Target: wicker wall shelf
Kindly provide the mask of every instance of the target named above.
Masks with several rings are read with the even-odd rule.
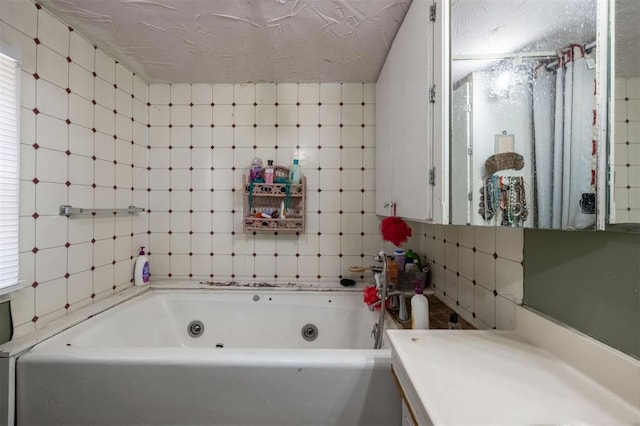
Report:
[[[243,225],[244,232],[262,231],[271,232],[303,232],[305,228],[306,179],[303,175],[300,184],[289,185],[280,183],[269,185],[262,183],[251,183],[248,176],[244,174],[243,179],[244,184],[243,209],[244,214]],[[261,217],[261,213],[272,214],[278,215],[282,202],[286,202],[288,198],[289,205],[285,214],[285,218],[278,217],[270,218]],[[288,169],[281,166],[275,166],[275,177],[288,177]],[[287,194],[287,187],[289,191],[289,198]]]

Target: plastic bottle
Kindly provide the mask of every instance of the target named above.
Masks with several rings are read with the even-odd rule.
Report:
[[[405,251],[402,249],[396,249],[394,252],[394,259],[398,266],[398,270],[403,271],[405,270],[404,265],[405,267]]]
[[[134,270],[134,285],[139,286],[145,285],[149,282],[150,276],[149,261],[144,251],[144,247],[141,247],[140,250],[139,255],[136,260]]]
[[[256,157],[252,160],[250,170],[250,180],[251,182],[255,182],[263,177],[263,163],[261,159],[257,157]]]
[[[300,168],[298,159],[294,159],[293,164],[290,169],[289,174],[289,182],[292,184],[299,184],[301,179],[301,170]]]
[[[416,271],[417,270],[422,270],[420,259],[418,255],[411,249],[409,249],[406,254],[405,257],[405,266],[407,263],[411,263],[415,264]]]
[[[429,329],[429,311],[428,300],[423,294],[422,282],[416,282],[415,293],[411,300],[411,323],[413,329]]]
[[[408,273],[417,271],[417,264],[411,259],[406,258],[405,261],[405,267],[404,269],[405,273]]]
[[[460,330],[461,328],[461,323],[459,323],[458,318],[458,314],[456,313],[451,313],[448,325],[448,329],[456,329]]]
[[[399,271],[396,261],[389,258],[386,260],[387,264],[387,277],[389,281],[395,285],[398,285],[398,271]]]
[[[270,185],[272,185],[274,180],[274,173],[273,160],[268,160],[268,164],[267,166],[264,170],[264,174],[265,184]]]

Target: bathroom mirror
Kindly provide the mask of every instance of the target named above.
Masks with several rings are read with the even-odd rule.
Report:
[[[608,224],[619,224],[619,226],[607,226],[607,229],[616,230],[623,229],[627,230],[640,229],[640,57],[639,49],[640,43],[640,2],[636,0],[616,0],[613,4],[614,9],[612,14],[611,39],[613,44],[610,73],[615,79],[610,88],[609,121],[610,132],[609,149],[609,186]]]
[[[607,6],[596,0],[452,0],[451,5],[451,156],[451,223],[459,224],[556,229],[596,229],[598,205],[605,202],[598,199],[598,151],[605,143],[599,132],[603,129],[602,122],[594,118],[606,103],[606,84],[594,84],[602,76],[596,35],[602,27],[598,17]],[[603,66],[606,72],[606,55]]]

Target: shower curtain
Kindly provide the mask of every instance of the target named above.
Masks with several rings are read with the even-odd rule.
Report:
[[[536,200],[539,228],[574,229],[585,229],[595,224],[595,214],[589,211],[586,205],[589,201],[592,192],[592,168],[594,119],[595,67],[590,67],[584,55],[567,61],[551,73],[544,67],[539,69],[533,83],[533,110],[536,187]]]

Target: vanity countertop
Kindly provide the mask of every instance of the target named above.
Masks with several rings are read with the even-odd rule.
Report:
[[[479,330],[387,330],[392,349],[392,365],[394,373],[416,421],[420,425],[466,425],[583,424],[637,424],[640,420],[640,409],[545,350],[531,344],[513,331]]]

